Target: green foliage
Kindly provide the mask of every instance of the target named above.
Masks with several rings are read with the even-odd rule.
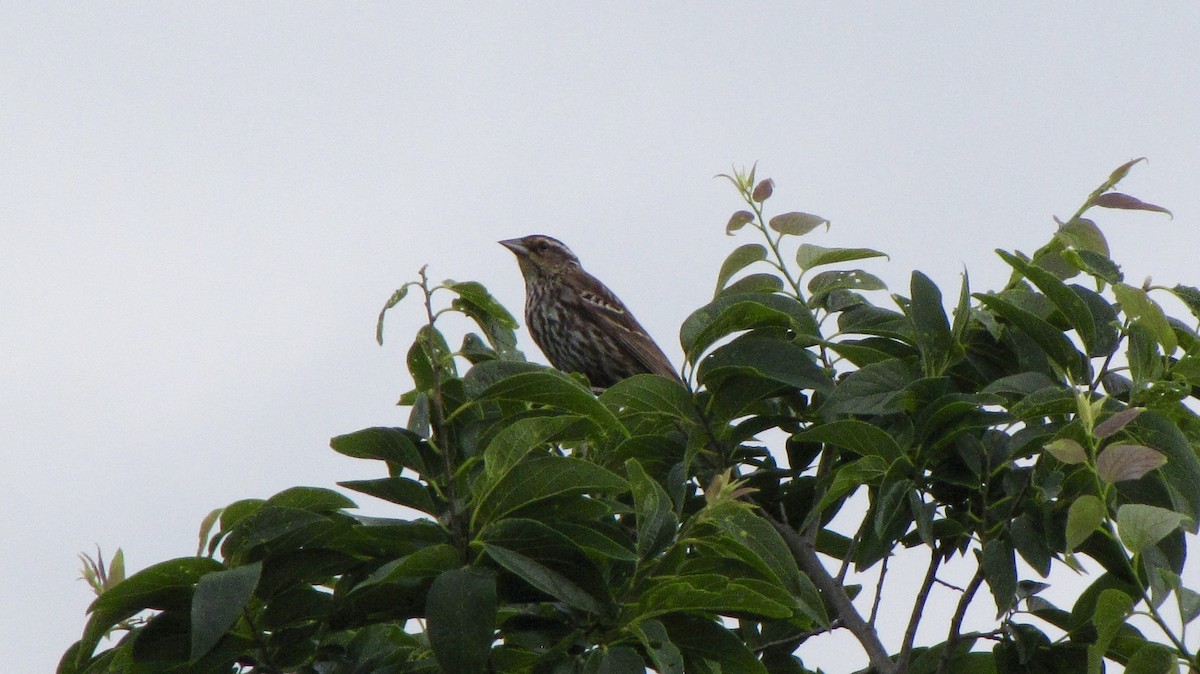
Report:
[[[369,428],[332,439],[332,449],[350,458],[381,462],[380,478],[340,482],[341,487],[401,506],[392,519],[355,516],[353,500],[333,490],[300,486],[268,498],[237,501],[204,519],[197,556],[162,562],[125,578],[120,552],[109,567],[85,557],[85,576],[98,594],[82,637],[61,659],[60,674],[115,672],[470,672],[603,673],[809,672],[801,657],[835,626],[850,629],[878,672],[1100,672],[1109,660],[1133,672],[1167,672],[1179,662],[1200,666],[1178,628],[1200,617],[1200,594],[1180,577],[1188,537],[1200,519],[1200,421],[1187,401],[1200,393],[1200,334],[1166,313],[1156,298],[1173,296],[1200,319],[1200,292],[1189,286],[1139,288],[1125,284],[1098,225],[1083,215],[1095,207],[1166,211],[1112,190],[1136,162],[1120,166],[1034,254],[999,251],[1013,275],[999,291],[971,293],[965,274],[952,306],[931,278],[913,271],[906,295],[888,293],[880,277],[845,263],[878,262],[881,251],[798,242],[830,221],[809,213],[764,214],[775,184],[740,170],[727,175],[747,207],[729,218],[726,233],[756,233],[761,240],[735,248],[717,274],[714,297],[681,325],[685,383],[652,375],[634,376],[597,395],[581,377],[523,361],[512,316],[477,282],[413,280],[392,295],[379,318],[410,296],[419,296],[427,319],[405,355],[414,386],[399,399],[410,410],[407,428]],[[874,615],[862,617],[848,570],[887,569],[886,560],[915,547],[931,561],[904,642],[890,652],[880,642]],[[1084,555],[1104,569],[1068,610],[1037,596],[1047,584],[1028,577],[1019,559],[1043,579],[1056,567],[1079,569]],[[923,615],[920,609],[945,562],[953,557],[977,569],[952,616]],[[966,607],[989,596],[998,610],[993,631],[963,633]],[[478,326],[455,350],[437,319],[451,311]],[[940,620],[941,643],[915,645],[916,622]],[[1128,624],[1138,613],[1162,632],[1158,641]]]

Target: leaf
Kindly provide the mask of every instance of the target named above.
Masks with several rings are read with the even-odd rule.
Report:
[[[773,194],[774,182],[770,177],[759,182],[754,188],[751,196],[754,201],[760,203],[766,200]]]
[[[718,293],[718,297],[743,294],[768,294],[775,293],[783,289],[784,283],[780,277],[773,273],[753,273],[746,275],[731,283]]]
[[[1173,674],[1178,671],[1177,666],[1177,657],[1174,650],[1162,644],[1146,643],[1130,657],[1124,668],[1124,674]]]
[[[1173,214],[1168,209],[1142,201],[1130,195],[1116,192],[1109,192],[1097,196],[1090,201],[1092,205],[1113,209],[1136,210],[1159,212],[1167,214],[1173,218]]]
[[[646,560],[656,555],[673,543],[678,527],[678,521],[673,510],[671,499],[660,485],[648,476],[636,460],[630,459],[625,462],[626,471],[633,494],[637,528],[637,550],[639,559]]]
[[[484,480],[477,484],[477,491],[484,492],[521,462],[530,452],[555,440],[581,439],[585,436],[579,432],[589,425],[586,419],[571,415],[520,418],[506,426],[491,439],[484,451]]]
[[[1086,372],[1084,357],[1064,334],[1048,322],[1029,311],[997,295],[985,294],[977,294],[976,297],[987,307],[1007,320],[1037,343],[1058,366],[1078,377]]]
[[[338,453],[354,458],[383,460],[391,464],[412,470],[421,475],[428,475],[425,463],[417,447],[417,443],[424,443],[423,439],[406,429],[398,428],[374,427],[335,437],[330,441],[331,448]]]
[[[802,270],[807,271],[815,267],[843,262],[889,256],[882,252],[867,248],[830,248],[807,243],[799,245],[796,255],[796,260],[798,265]]]
[[[767,669],[743,640],[714,620],[690,615],[678,615],[662,620],[672,641],[683,654],[687,672],[708,672],[712,674],[768,674]],[[711,662],[717,665],[700,668]]]
[[[1164,465],[1167,461],[1167,457],[1154,449],[1142,445],[1120,444],[1107,446],[1097,457],[1097,473],[1102,480],[1111,483],[1122,481],[1139,479],[1147,473]]]
[[[1076,440],[1069,438],[1060,438],[1045,445],[1045,450],[1051,453],[1057,459],[1063,463],[1069,465],[1084,463],[1088,457],[1086,450]]]
[[[910,290],[912,298],[907,311],[913,322],[915,340],[921,353],[924,372],[925,376],[939,376],[952,364],[963,358],[963,347],[955,341],[950,329],[950,325],[943,306],[941,292],[928,276],[918,271],[914,271],[911,276]]]
[[[645,620],[633,624],[628,628],[638,639],[649,656],[656,671],[660,674],[685,674],[683,657],[679,649],[672,641],[663,624],[657,620]]]
[[[985,577],[992,593],[998,610],[997,616],[1004,614],[1013,604],[1017,585],[1015,551],[1012,545],[1000,538],[993,538],[984,544],[982,552],[982,563]]]
[[[656,579],[638,599],[638,619],[679,612],[710,612],[724,615],[749,614],[771,618],[789,618],[794,613],[790,607],[794,602],[793,598],[781,589],[770,590],[771,586],[764,583],[753,587],[751,581],[744,579],[734,579],[718,574],[693,574],[678,576],[669,576]]]
[[[403,477],[390,477],[376,479],[343,481],[336,483],[340,486],[384,500],[409,507],[419,511],[435,515],[439,515],[439,508],[435,505],[428,488],[418,481]]]
[[[678,381],[659,376],[645,374],[632,376],[618,382],[604,391],[600,396],[600,400],[616,414],[640,413],[661,415],[673,419],[699,421],[698,415],[692,395],[684,385]]]
[[[491,573],[467,567],[445,571],[435,579],[427,595],[426,606],[429,642],[438,663],[443,671],[459,674],[477,674],[485,671],[494,636],[497,613],[497,596],[495,578]]]
[[[1188,309],[1196,318],[1200,319],[1200,289],[1194,287],[1182,285],[1176,285],[1170,290]]]
[[[819,624],[828,624],[820,594],[807,576],[802,573],[782,536],[768,521],[740,503],[726,501],[707,508],[702,515],[705,523],[714,527],[722,533],[742,551],[741,558],[777,584],[792,594],[802,612]]]
[[[754,221],[754,214],[746,210],[739,210],[732,214],[727,223],[726,228],[727,235],[731,235],[736,231],[748,224]]]
[[[628,489],[628,483],[617,475],[595,464],[579,459],[568,457],[546,456],[525,461],[515,467],[478,498],[472,524],[477,529],[484,525],[532,503],[563,494],[593,492],[620,492]]]
[[[562,373],[547,369],[522,373],[510,376],[491,385],[478,396],[482,400],[512,400],[544,405],[575,413],[592,420],[607,433],[620,436],[628,436],[627,432],[616,417],[583,385]]]
[[[641,657],[636,650],[628,646],[603,646],[594,650],[590,653],[581,674],[645,674],[645,665]]]
[[[376,330],[376,339],[378,344],[382,346],[383,340],[383,324],[385,315],[388,310],[395,306],[406,297],[410,287],[419,284],[415,282],[408,282],[393,292],[378,315]]]
[[[205,574],[219,571],[224,567],[218,562],[208,557],[185,557],[156,564],[136,573],[99,596],[87,610],[91,614],[78,647],[78,663],[83,664],[92,654],[99,641],[113,626],[145,609],[186,609],[196,583]]]
[[[506,328],[513,329],[518,328],[518,323],[505,307],[491,295],[489,291],[480,283],[475,281],[461,282],[446,280],[442,285],[485,312],[488,317],[498,322]]]
[[[772,217],[768,224],[770,228],[782,234],[801,236],[808,233],[822,225],[829,226],[829,220],[816,215],[799,212],[789,212]]]
[[[719,295],[731,277],[751,264],[767,259],[766,248],[760,244],[750,243],[738,247],[725,259],[718,274],[714,298]]]
[[[808,289],[814,298],[827,294],[836,290],[868,291],[875,290],[884,290],[888,287],[880,278],[862,270],[848,270],[844,271],[825,271],[814,276],[808,283]]]
[[[819,330],[810,310],[795,299],[779,295],[760,293],[734,295],[724,295],[689,315],[680,328],[680,342],[689,360],[693,363],[715,342],[733,333],[760,328],[775,327],[793,330],[802,335],[817,335]]]
[[[869,415],[894,413],[907,410],[908,404],[903,394],[906,387],[916,379],[907,365],[897,359],[868,364],[840,379],[822,407],[828,414],[864,414]]]
[[[1106,509],[1102,501],[1094,495],[1086,494],[1075,498],[1068,510],[1066,529],[1066,551],[1074,551],[1100,526],[1106,515]]]
[[[816,362],[814,354],[792,342],[750,335],[745,335],[715,350],[701,361],[698,368],[697,379],[710,389],[716,388],[725,378],[735,375],[751,376],[806,390],[826,391],[832,384],[828,375]]]
[[[1119,507],[1117,511],[1117,524],[1121,540],[1135,555],[1157,543],[1189,520],[1187,516],[1177,512],[1145,504],[1127,504]]]
[[[1177,338],[1161,307],[1149,297],[1145,290],[1122,283],[1117,283],[1112,288],[1115,296],[1125,314],[1146,327],[1153,333],[1158,343],[1162,345],[1165,354],[1169,355],[1174,352],[1177,346]]]
[[[206,574],[198,580],[192,599],[190,631],[191,635],[190,661],[195,662],[210,651],[242,615],[254,594],[262,571],[262,562],[256,562],[248,565]]]
[[[828,444],[845,449],[864,457],[877,456],[889,464],[902,455],[902,449],[893,436],[878,426],[856,419],[842,419],[814,425],[792,436],[794,441],[817,442]]]
[[[604,606],[568,578],[532,559],[514,551],[492,544],[485,544],[484,548],[488,555],[503,567],[521,578],[537,589],[573,607],[596,614],[604,613]]]
[[[1064,316],[1082,340],[1087,351],[1093,354],[1096,341],[1096,325],[1090,309],[1086,302],[1055,276],[1048,271],[1001,250],[996,250],[1002,259],[1037,286]]]
[[[1114,589],[1105,589],[1098,595],[1091,620],[1097,634],[1095,641],[1088,648],[1088,674],[1100,674],[1103,670],[1103,659],[1108,650],[1109,646],[1120,630],[1133,608],[1133,602],[1129,595]]]
[[[1176,591],[1178,608],[1183,624],[1186,625],[1193,621],[1200,616],[1200,593],[1185,587],[1178,587]]]
[[[401,583],[415,579],[435,577],[460,565],[457,550],[450,544],[435,544],[417,550],[405,556],[385,564],[377,569],[367,578],[353,587],[351,594],[379,584]]]
[[[1174,509],[1188,516],[1193,522],[1200,520],[1200,461],[1188,438],[1173,421],[1154,411],[1147,411],[1125,428],[1139,443],[1155,448],[1167,456],[1168,462],[1161,470],[1166,483],[1170,488]]]
[[[293,487],[280,492],[267,499],[265,506],[273,506],[299,509],[319,513],[330,513],[346,508],[357,508],[356,504],[344,495],[329,489],[313,487]]]
[[[1097,254],[1107,259],[1110,253],[1109,246],[1103,234],[1092,220],[1080,217],[1076,217],[1064,224],[1061,224],[1055,235],[1056,239],[1079,251],[1086,251]]]

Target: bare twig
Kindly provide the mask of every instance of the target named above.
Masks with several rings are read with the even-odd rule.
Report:
[[[931,557],[926,574],[914,603],[912,612],[898,660],[897,670],[901,672],[907,671],[917,630],[928,600],[929,594],[936,580],[936,575],[943,557],[943,550],[941,546],[936,546],[931,549]]]
[[[979,564],[974,575],[961,596],[952,619],[950,628],[944,649],[940,658],[937,674],[949,674],[951,659],[955,648],[962,637],[961,630],[966,611],[984,580],[984,570],[982,564]]]
[[[876,585],[875,592],[868,622],[873,628],[875,626],[882,595],[882,589],[886,578],[888,567],[889,557],[885,556],[882,561],[879,577]],[[843,583],[840,575],[838,579],[839,584]]]

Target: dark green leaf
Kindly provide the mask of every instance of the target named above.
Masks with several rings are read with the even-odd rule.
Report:
[[[678,525],[678,521],[673,510],[672,503],[665,490],[656,482],[648,476],[636,460],[630,459],[624,464],[632,491],[637,522],[637,550],[639,559],[647,560],[668,547],[674,540]]]
[[[506,569],[524,580],[537,589],[575,608],[597,614],[604,613],[604,606],[598,601],[565,576],[522,554],[495,545],[485,544],[484,548],[490,557]]]
[[[1172,288],[1172,292],[1188,309],[1197,319],[1200,319],[1200,289],[1194,287],[1182,285],[1177,285]]]
[[[672,641],[680,650],[683,655],[687,673],[705,671],[720,673],[755,674],[768,674],[767,670],[742,639],[711,619],[687,615],[678,615],[663,620]],[[716,663],[717,668],[700,669],[708,663]]]
[[[715,342],[731,334],[747,330],[770,327],[788,329],[803,335],[817,335],[818,329],[810,311],[795,299],[773,294],[753,293],[736,295],[724,295],[689,315],[680,328],[680,341],[689,359],[693,362]]]
[[[417,481],[402,477],[390,477],[365,480],[338,481],[339,486],[424,512],[435,515],[439,514],[439,508],[434,504],[429,488]]]
[[[607,432],[618,435],[628,435],[619,421],[589,390],[573,379],[551,369],[516,374],[496,382],[481,393],[479,399],[512,400],[544,405],[571,412],[590,419]]]
[[[419,285],[415,282],[408,282],[393,292],[393,293],[379,313],[377,321],[376,332],[376,339],[378,344],[382,345],[383,341],[383,323],[386,312],[404,299],[408,292],[410,287],[414,285]]]
[[[261,561],[245,566],[209,573],[199,579],[192,598],[190,631],[191,635],[190,660],[194,662],[209,652],[242,615],[254,594],[262,571]]]
[[[643,374],[623,379],[607,389],[600,395],[600,400],[617,414],[635,412],[650,414],[659,414],[676,419],[698,421],[698,413],[691,395],[685,386],[678,381],[655,375]]]
[[[793,439],[800,441],[825,443],[846,449],[862,456],[878,456],[888,464],[901,456],[903,450],[892,435],[875,425],[855,419],[841,419],[835,421],[814,425],[794,435]]]
[[[497,598],[495,578],[490,572],[465,567],[444,572],[435,579],[428,593],[426,605],[429,643],[439,664],[444,671],[459,674],[474,674],[484,672],[493,640],[497,611]]]
[[[167,561],[156,564],[136,573],[107,591],[95,600],[87,610],[92,614],[85,629],[78,651],[80,664],[90,656],[101,638],[117,623],[146,609],[186,609],[195,585],[202,576],[222,569],[221,563],[207,557],[187,557]]]
[[[950,325],[943,306],[941,292],[928,276],[914,270],[911,277],[911,290],[912,297],[908,312],[913,322],[915,339],[922,356],[923,369],[926,376],[940,376],[948,367],[963,357],[963,346],[955,341],[950,329]]]
[[[380,567],[365,580],[355,586],[351,592],[357,592],[378,584],[401,583],[415,579],[436,577],[459,566],[460,562],[457,550],[450,544],[435,544],[415,551],[399,559],[394,560]]]
[[[736,375],[757,377],[800,389],[811,390],[827,390],[831,384],[829,376],[817,363],[814,354],[792,342],[749,335],[745,335],[715,350],[699,364],[697,379],[711,389],[717,387],[724,378]]]
[[[731,296],[745,294],[769,294],[777,292],[783,289],[784,283],[780,277],[772,273],[759,272],[746,275],[731,283],[719,293],[719,297]]]
[[[479,497],[473,519],[474,526],[478,528],[529,504],[563,494],[590,492],[619,492],[628,489],[627,482],[615,474],[595,464],[577,458],[550,456],[546,456],[524,461],[495,483],[490,490]]]
[[[1124,670],[1124,674],[1172,674],[1179,671],[1177,667],[1177,653],[1172,649],[1160,644],[1148,643],[1136,651],[1126,664]]]
[[[1006,319],[1036,342],[1059,367],[1077,377],[1081,377],[1087,374],[1083,355],[1078,351],[1066,336],[1047,321],[997,295],[975,295],[985,306]]]
[[[553,441],[574,440],[584,437],[580,432],[591,427],[587,420],[573,415],[543,416],[521,418],[504,427],[488,444],[484,452],[485,478],[477,484],[476,491],[485,491],[506,475],[532,451]]]
[[[356,508],[355,503],[345,496],[337,492],[328,489],[312,487],[294,487],[278,493],[267,500],[266,505],[301,509],[319,513],[326,513],[335,512],[344,508]]]
[[[1046,270],[1003,251],[996,252],[1011,266],[1031,281],[1049,298],[1064,316],[1080,337],[1088,353],[1094,353],[1096,342],[1096,325],[1088,304],[1058,278]]]
[[[412,470],[421,475],[428,475],[424,460],[417,448],[418,443],[424,443],[423,439],[410,431],[400,428],[373,427],[333,438],[330,442],[331,447],[338,453],[355,458],[382,460],[395,465]]]
[[[824,407],[830,414],[864,414],[869,415],[894,413],[908,409],[909,403],[903,395],[906,387],[917,378],[907,365],[897,359],[865,365],[838,381],[833,391],[826,400]]]
[[[1098,596],[1092,617],[1092,623],[1097,633],[1096,640],[1088,648],[1089,671],[1102,671],[1102,662],[1111,642],[1125,622],[1133,607],[1133,602],[1127,594],[1118,590],[1105,589]]]
[[[984,544],[982,554],[982,561],[985,577],[992,593],[998,610],[998,617],[1012,607],[1015,597],[1017,583],[1015,557],[1015,550],[1007,541],[999,538],[993,538]]]
[[[792,616],[794,599],[781,589],[772,590],[770,585],[753,583],[744,579],[735,580],[719,574],[699,574],[658,578],[639,598],[638,605],[639,619],[679,612],[709,612],[727,615],[750,614],[773,618],[787,618]]]
[[[448,279],[442,285],[486,312],[489,317],[500,322],[507,328],[516,329],[519,325],[506,308],[495,299],[481,283],[473,281],[457,282]]]
[[[683,657],[680,651],[674,644],[662,623],[656,620],[646,620],[635,623],[629,629],[636,636],[650,657],[655,670],[660,674],[685,674]]]
[[[1077,251],[1088,251],[1107,258],[1109,257],[1109,247],[1103,234],[1093,221],[1087,218],[1077,217],[1061,225],[1054,237]]]

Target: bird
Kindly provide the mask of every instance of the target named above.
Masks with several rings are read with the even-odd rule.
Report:
[[[595,390],[606,389],[625,378],[642,373],[651,373],[678,380],[679,375],[666,356],[619,298],[598,279],[583,269],[577,256],[559,240],[545,235],[531,235],[498,242],[516,255],[526,286],[525,321],[534,341],[555,368],[567,372],[583,373]]]

